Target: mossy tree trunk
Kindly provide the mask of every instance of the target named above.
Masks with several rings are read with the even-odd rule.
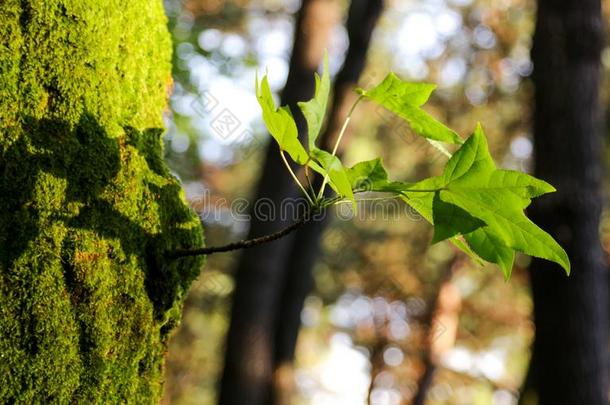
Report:
[[[170,42],[161,0],[144,0],[95,2],[82,0],[6,0],[0,3],[0,377],[0,403],[84,402],[89,403],[150,403],[160,399],[163,357],[168,333],[178,320],[182,297],[202,266],[201,259],[190,258],[168,261],[164,256],[165,250],[201,246],[203,237],[199,221],[184,203],[179,184],[170,174],[162,159],[162,111],[165,106],[170,75]]]

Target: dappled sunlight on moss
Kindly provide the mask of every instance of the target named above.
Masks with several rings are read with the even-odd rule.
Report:
[[[155,402],[161,394],[163,357],[169,332],[178,320],[184,294],[201,269],[202,259],[192,258],[170,262],[164,258],[165,250],[201,246],[204,240],[198,219],[185,204],[179,182],[171,176],[162,159],[161,112],[166,102],[165,84],[169,75],[169,40],[160,1],[98,4],[75,1],[66,3],[9,1],[1,9],[0,46],[0,289],[0,378],[0,402]]]

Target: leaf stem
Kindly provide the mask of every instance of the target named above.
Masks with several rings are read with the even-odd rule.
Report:
[[[446,190],[448,189],[444,187],[441,188],[435,189],[410,189],[402,190],[401,193],[402,194],[414,192],[430,193],[435,192]]]
[[[371,198],[367,198],[355,199],[356,203],[361,202],[382,201],[386,201],[396,199],[402,197],[401,195],[393,195],[395,196],[379,197]],[[353,202],[346,200],[340,200],[333,203],[335,204],[339,204],[350,203],[350,204]]]
[[[399,192],[401,196],[402,195],[406,193],[417,192],[428,193],[446,190],[447,188],[443,187],[442,188],[434,189],[410,189],[402,190]],[[354,190],[354,194],[363,193],[367,193],[371,192],[371,190],[361,189],[357,190]],[[387,190],[389,191],[375,191],[373,192],[387,193],[391,193],[395,191]]]
[[[280,154],[285,165],[292,177],[295,182],[302,191],[305,196],[310,204],[310,205],[314,206],[315,205],[309,194],[305,189],[298,179],[287,160],[282,150],[280,150]]]
[[[306,223],[311,219],[311,210],[308,210],[298,221],[276,232],[266,235],[250,239],[246,239],[220,246],[214,246],[192,249],[185,249],[166,252],[166,257],[173,259],[192,256],[203,255],[249,248],[262,244],[274,241],[283,237],[294,231]],[[345,203],[350,202],[345,200],[340,196],[336,196],[332,198],[320,201],[318,207],[312,206],[314,210],[320,210],[334,204]],[[400,197],[399,195],[391,197],[364,199],[356,200],[359,201],[372,201],[387,200]],[[443,189],[417,190],[411,190],[402,192],[405,193],[412,191],[417,192],[435,192]]]
[[[338,149],[340,143],[345,133],[354,111],[359,102],[361,101],[364,96],[360,95],[353,104],[350,109],[343,124],[338,137],[336,141],[332,151],[332,155],[335,156]],[[322,198],[326,185],[329,179],[328,174],[326,174],[323,181],[322,185],[318,194],[318,200]]]
[[[322,200],[321,205],[320,203],[320,208],[323,209],[334,204],[343,200],[343,197],[341,196],[336,196],[330,199]]]
[[[316,194],[312,183],[309,174],[309,168],[306,164],[305,166],[304,173],[308,183],[309,188],[313,196],[317,195]]]
[[[351,107],[348,113],[345,121],[336,142],[333,149],[332,154],[333,156],[336,155],[337,150],[340,143],[348,125],[352,115],[355,109],[358,104],[362,99],[365,96],[361,95],[360,95]]]

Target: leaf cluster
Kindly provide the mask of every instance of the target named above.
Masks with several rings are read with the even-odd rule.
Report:
[[[549,184],[525,173],[497,168],[489,152],[486,138],[480,123],[465,141],[455,132],[437,120],[421,108],[429,98],[435,88],[433,84],[404,82],[393,73],[388,74],[380,84],[369,90],[355,89],[360,96],[352,107],[332,151],[322,150],[315,144],[324,122],[330,90],[330,80],[326,56],[322,76],[315,75],[315,94],[310,101],[298,103],[308,125],[307,149],[299,140],[296,124],[288,107],[276,107],[265,75],[260,83],[256,81],[256,95],[262,109],[264,121],[271,135],[276,141],[287,168],[311,205],[317,209],[343,201],[349,201],[356,207],[356,195],[365,192],[387,193],[390,197],[402,199],[434,226],[433,243],[448,240],[479,263],[486,261],[499,265],[506,279],[510,277],[516,251],[558,263],[569,275],[570,265],[566,252],[554,239],[525,216],[524,211],[533,198],[556,190]],[[379,158],[358,163],[348,168],[343,165],[336,152],[355,107],[363,99],[381,105],[406,121],[414,133],[435,144],[442,143],[458,145],[458,149],[448,160],[441,175],[427,178],[415,183],[392,181]],[[294,162],[307,170],[311,169],[325,178],[320,190],[306,190],[284,156],[286,152]],[[330,185],[337,195],[333,198],[324,198],[325,184]]]

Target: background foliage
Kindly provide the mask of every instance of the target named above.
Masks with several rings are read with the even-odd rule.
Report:
[[[526,272],[527,258],[518,255],[511,282],[505,283],[497,271],[477,268],[447,244],[428,246],[432,230],[416,213],[390,203],[361,205],[358,219],[346,220],[351,214],[342,210],[324,236],[324,253],[316,265],[316,292],[307,299],[297,354],[296,403],[361,403],[366,397],[372,372],[372,403],[392,404],[413,395],[431,348],[437,354],[440,367],[428,395],[431,404],[512,404],[525,376],[532,337],[531,306]],[[255,69],[269,67],[272,91],[280,91],[286,75],[291,43],[293,16],[300,3],[290,0],[221,0],[206,2],[187,0],[165,2],[174,39],[174,91],[168,116],[167,160],[182,180],[190,200],[207,226],[209,243],[236,239],[245,234],[247,223],[231,216],[231,202],[251,196],[267,139],[259,114],[253,87]],[[423,80],[440,84],[426,109],[461,134],[469,134],[475,121],[484,123],[492,154],[503,168],[528,171],[531,152],[531,63],[529,53],[535,8],[531,1],[441,0],[431,2],[415,1],[389,1],[376,31],[361,85],[366,88],[378,83],[391,69],[407,80]],[[182,326],[172,339],[168,361],[165,401],[175,403],[213,403],[221,365],[235,255],[213,256],[188,297]],[[408,181],[439,173],[446,159],[389,113],[369,103],[362,105],[351,126],[352,138],[343,160],[347,164],[381,155],[388,169]],[[331,74],[337,71],[346,48],[345,28],[337,26],[329,49]],[[227,116],[226,111],[238,122],[232,131],[223,130],[217,119]],[[605,213],[602,231],[606,250],[610,248],[610,221]],[[428,333],[432,306],[440,308]],[[610,70],[610,50],[605,49],[604,67]]]

